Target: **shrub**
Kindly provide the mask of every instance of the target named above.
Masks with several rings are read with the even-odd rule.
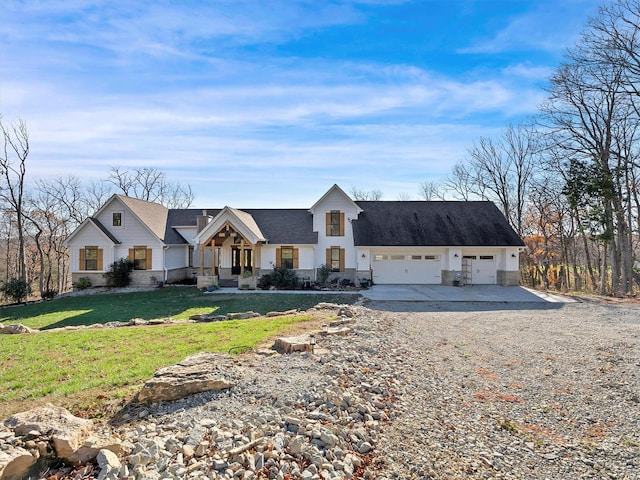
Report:
[[[41,294],[41,298],[45,300],[49,300],[54,298],[58,293],[56,290],[44,290]]]
[[[259,279],[257,286],[259,288],[263,290],[267,290],[272,286],[273,286],[272,278],[271,274],[263,274]]]
[[[111,287],[127,287],[131,282],[131,272],[134,266],[130,260],[126,258],[121,258],[109,266],[109,271],[102,275],[107,279],[107,285]]]
[[[292,290],[297,288],[299,284],[299,279],[295,271],[290,269],[287,269],[283,267],[274,267],[274,271],[268,275],[270,275],[272,284],[274,285],[276,289]]]
[[[92,284],[91,280],[87,277],[80,277],[76,283],[74,285],[75,288],[79,290],[83,290],[91,287],[93,285]]]
[[[12,299],[14,302],[19,303],[23,302],[31,293],[31,287],[29,283],[25,280],[13,278],[6,282],[0,287],[0,291],[6,299]]]
[[[331,267],[325,264],[321,264],[317,271],[317,280],[320,284],[325,283],[328,279],[332,272],[332,271]]]

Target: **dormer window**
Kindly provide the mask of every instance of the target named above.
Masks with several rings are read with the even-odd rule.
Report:
[[[122,225],[122,212],[113,212],[112,217],[112,226],[117,227],[121,227]]]
[[[333,210],[326,213],[327,227],[326,232],[327,236],[344,236],[344,213],[337,210]]]

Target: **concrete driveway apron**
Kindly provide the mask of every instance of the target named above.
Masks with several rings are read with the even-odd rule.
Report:
[[[575,303],[573,298],[541,292],[522,287],[504,287],[496,285],[480,285],[459,287],[436,285],[375,285],[370,288],[360,292],[364,297],[373,301],[454,302],[522,302],[545,303]]]

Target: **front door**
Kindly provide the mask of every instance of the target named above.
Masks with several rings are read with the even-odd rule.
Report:
[[[232,266],[231,271],[232,275],[241,275],[241,265],[245,264],[244,265],[244,271],[252,272],[252,250],[248,249],[232,248]]]

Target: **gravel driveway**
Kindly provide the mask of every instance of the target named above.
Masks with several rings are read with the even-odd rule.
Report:
[[[396,373],[401,392],[398,418],[378,442],[379,469],[388,478],[500,478],[551,479],[597,478],[640,479],[640,310],[639,306],[593,302],[549,305],[394,304],[372,302],[368,307],[382,310],[389,327],[389,339],[406,345],[402,366]],[[423,308],[429,312],[396,311]]]
[[[369,302],[365,307],[346,307],[352,330],[348,335],[319,336],[315,354],[268,355],[246,354],[237,359],[247,372],[237,386],[221,392],[204,392],[173,402],[161,402],[124,411],[116,428],[128,451],[117,465],[95,466],[91,477],[75,471],[63,478],[96,478],[108,478],[147,479],[278,479],[329,480],[362,479],[609,479],[632,480],[640,478],[640,305],[583,301],[574,304],[482,303]]]

